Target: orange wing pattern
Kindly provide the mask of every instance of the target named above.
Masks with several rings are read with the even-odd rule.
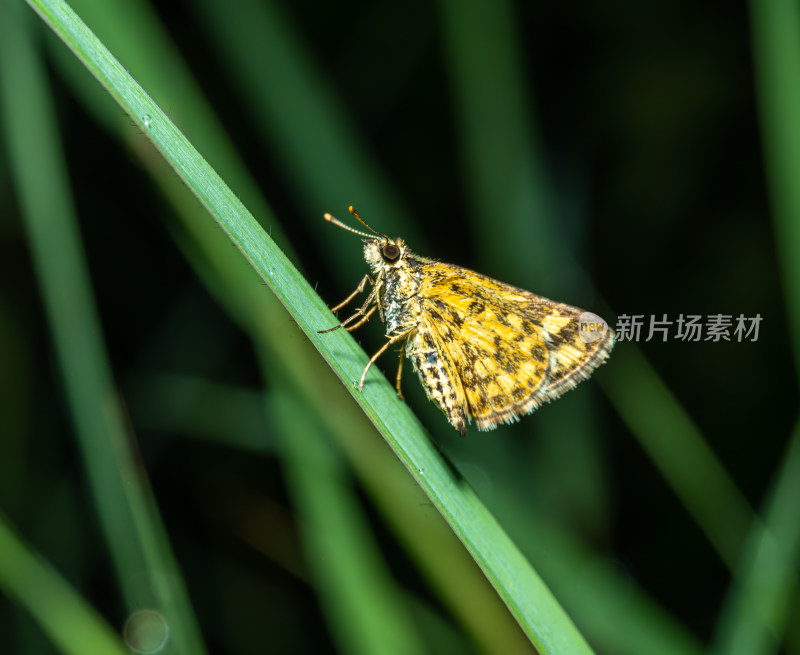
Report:
[[[601,339],[587,343],[581,338],[579,320],[583,310],[553,301],[456,266],[432,262],[423,265],[422,284],[416,297],[419,324],[407,344],[407,352],[430,398],[440,406],[456,429],[464,434],[468,418],[474,418],[479,430],[491,429],[500,423],[511,422],[556,398],[590,376],[594,369],[605,361],[614,343],[613,331],[608,329]]]

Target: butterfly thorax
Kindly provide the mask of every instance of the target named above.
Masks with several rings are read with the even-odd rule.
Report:
[[[406,246],[403,240],[399,239],[364,239],[364,258],[370,266],[377,285],[381,287],[380,299],[381,313],[386,325],[386,333],[391,334],[398,330],[407,328],[417,322],[418,307],[416,297],[421,285],[420,269],[425,260],[414,255]]]

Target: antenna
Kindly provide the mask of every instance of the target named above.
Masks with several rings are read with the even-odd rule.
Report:
[[[345,224],[333,216],[329,213],[325,213],[323,218],[327,221],[342,228],[361,236],[373,239],[371,235],[355,229]],[[364,221],[352,206],[349,206],[350,213],[363,225],[372,232],[388,240],[390,240],[388,236],[375,230]]]
[[[388,240],[390,238],[386,235],[377,231],[367,224],[359,215],[356,211],[353,206],[349,206],[349,210],[352,215],[361,223],[371,231],[376,234]]]

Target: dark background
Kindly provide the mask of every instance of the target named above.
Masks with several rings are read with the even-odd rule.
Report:
[[[189,3],[153,3],[156,12],[273,211],[262,223],[277,222],[294,248],[293,261],[330,305],[347,295],[365,270],[358,240],[322,222],[325,210],[345,219],[351,202],[374,228],[403,236],[418,253],[464,266],[608,317],[637,314],[675,319],[681,314],[762,316],[757,342],[639,342],[637,347],[751,506],[758,512],[780,468],[797,413],[797,385],[762,149],[748,13],[737,3],[620,2],[510,3],[520,85],[515,84],[528,132],[519,139],[542,165],[550,240],[504,219],[516,197],[487,214],[470,160],[464,113],[446,33],[444,3],[277,2],[276,8],[356,134],[370,164],[390,185],[405,212],[382,211],[369,181],[320,203],[285,152],[281,127],[246,96],[260,80],[237,81],[206,19]],[[140,162],[92,118],[54,58],[70,55],[40,23],[36,29],[47,67],[92,283],[112,368],[165,524],[211,652],[322,652],[335,647],[312,581],[294,575],[285,560],[257,552],[221,520],[261,497],[282,517],[298,560],[302,550],[278,452],[259,455],[211,437],[182,413],[173,422],[152,420],[152,397],[141,393],[164,375],[187,376],[254,393],[264,384],[248,338],[208,291],[173,239],[177,222]],[[514,537],[527,529],[498,507],[506,493],[569,531],[704,643],[712,643],[733,576],[620,409],[617,391],[637,381],[615,378],[615,361],[630,344],[620,343],[608,364],[571,396],[495,433],[456,437],[425,399],[413,374],[405,377],[406,395],[442,449]],[[8,165],[0,158],[0,299],[3,317],[0,506],[27,540],[60,570],[114,626],[125,616],[90,500]],[[359,487],[362,507],[396,581],[451,624],[450,615]],[[52,648],[22,609],[1,620],[0,649]],[[539,436],[541,422],[579,411],[592,426],[591,444]],[[382,344],[381,327],[373,320],[356,336],[370,353]],[[269,416],[227,426],[234,433],[269,433]],[[153,94],[169,116],[191,111]],[[113,39],[85,19],[116,54]],[[394,356],[380,364],[393,380]],[[481,134],[491,142],[494,125],[488,121]],[[297,107],[297,129],[303,130],[304,107]],[[253,57],[271,44],[252,42]],[[500,233],[488,248],[486,233]],[[287,314],[286,333],[297,334]]]

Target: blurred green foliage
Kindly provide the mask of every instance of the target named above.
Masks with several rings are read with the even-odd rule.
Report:
[[[792,124],[800,88],[800,31],[796,3],[753,0],[751,13],[725,3],[398,3],[229,2],[161,3],[77,0],[70,4],[169,115],[326,300],[338,303],[365,273],[358,240],[322,222],[325,210],[343,217],[350,203],[378,230],[402,236],[418,251],[606,315],[762,315],[758,342],[623,342],[592,382],[514,426],[458,438],[408,374],[403,391],[445,456],[517,543],[598,653],[800,653],[796,582],[799,522],[793,505],[800,465],[796,374],[800,339],[800,207],[793,195],[800,141]],[[7,593],[17,572],[29,572],[42,592],[0,601],[0,653],[69,653],[26,602],[52,617],[47,601],[65,584],[85,600],[88,625],[110,624],[120,634],[134,610],[164,596],[177,603],[179,635],[161,652],[373,652],[382,641],[386,652],[524,652],[530,646],[436,512],[345,393],[319,395],[314,409],[290,395],[289,378],[333,379],[322,360],[304,359],[293,372],[251,338],[256,327],[278,349],[304,348],[306,339],[280,307],[262,316],[251,309],[271,295],[152,148],[147,138],[27,7],[14,0],[2,10],[27,24],[48,84],[40,145],[61,157],[72,198],[56,195],[58,171],[36,169],[29,194],[55,215],[73,202],[80,228],[77,250],[93,299],[50,292],[66,313],[95,305],[97,326],[54,329],[37,261],[70,256],[73,236],[51,235],[51,250],[35,255],[12,153],[28,147],[9,129],[10,101],[37,80],[8,58],[1,69],[4,121],[0,147],[0,581]],[[69,406],[105,349],[110,365],[101,412],[115,415],[117,436],[137,453],[124,488],[91,473],[92,448]],[[122,566],[110,548],[102,506],[134,486],[144,517],[157,505],[163,524]],[[382,343],[382,330],[374,319],[355,335],[371,353]],[[123,566],[144,570],[123,584],[113,572]],[[209,224],[203,237],[185,227],[198,218]],[[380,363],[392,376],[394,357]]]

